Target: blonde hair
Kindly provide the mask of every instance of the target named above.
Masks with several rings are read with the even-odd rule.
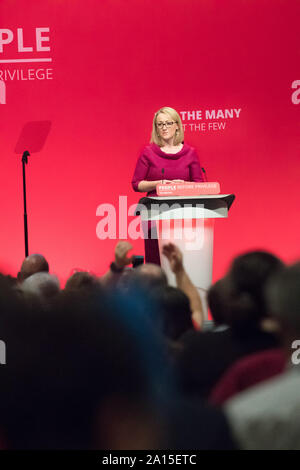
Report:
[[[184,141],[184,133],[181,118],[179,114],[175,109],[168,107],[163,107],[156,112],[154,116],[153,123],[151,138],[150,143],[154,143],[158,145],[159,146],[163,146],[163,143],[161,138],[157,131],[156,121],[159,114],[165,114],[177,123],[178,127],[174,139],[174,145],[177,145]]]

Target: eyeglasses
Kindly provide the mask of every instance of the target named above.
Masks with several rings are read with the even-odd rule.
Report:
[[[165,125],[168,128],[173,127],[171,126],[177,122],[175,121],[168,121],[164,122],[160,122],[155,125],[160,129],[162,129]]]

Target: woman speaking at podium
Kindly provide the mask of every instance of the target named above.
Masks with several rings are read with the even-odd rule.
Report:
[[[186,181],[197,182],[203,181],[202,172],[197,153],[195,149],[184,142],[184,135],[182,123],[180,116],[173,108],[167,107],[163,107],[156,112],[154,116],[150,144],[145,147],[138,159],[132,181],[133,190],[140,192],[147,192],[147,196],[156,196],[156,185],[161,184],[178,183]],[[145,252],[146,262],[150,262],[160,264],[158,245],[157,239],[149,238],[145,240]],[[148,231],[150,234],[151,225],[149,222]]]

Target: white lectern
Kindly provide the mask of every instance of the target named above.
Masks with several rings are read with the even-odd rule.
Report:
[[[214,218],[228,218],[228,212],[235,198],[234,194],[226,195],[213,195],[198,196],[148,197],[141,198],[134,213],[141,216],[142,223],[152,223],[152,237],[158,237],[161,265],[166,273],[170,285],[176,286],[175,277],[170,269],[168,261],[162,254],[162,246],[169,242],[175,243],[181,249],[185,268],[192,281],[199,291],[207,317],[206,292],[212,282],[213,246]]]

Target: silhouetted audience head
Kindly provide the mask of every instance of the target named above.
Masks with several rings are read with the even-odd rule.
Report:
[[[146,288],[164,287],[168,285],[168,283],[166,275],[160,266],[151,263],[147,263],[139,266],[135,269],[133,275],[132,279],[142,286]]]
[[[162,316],[162,332],[165,337],[176,342],[186,331],[193,329],[193,324],[191,318],[192,314],[188,297],[182,291],[174,287],[168,286],[157,291],[155,296]]]
[[[17,279],[13,277],[10,275],[5,275],[0,273],[0,282],[2,285],[3,286],[5,285],[9,287],[9,288],[14,287],[16,287],[17,283]]]
[[[7,289],[11,290],[15,285],[14,278],[11,277],[11,276],[0,273],[0,293],[3,294]]]
[[[25,279],[22,284],[21,287],[22,292],[29,294],[35,295],[39,298],[41,302],[47,302],[55,296],[60,292],[60,286],[59,281],[57,277],[46,272],[39,272],[32,275]]]
[[[88,291],[92,290],[96,288],[100,285],[98,279],[93,275],[88,272],[81,271],[79,272],[75,272],[67,281],[64,290],[67,291]]]
[[[11,276],[7,276],[0,273],[0,320],[3,315],[8,315],[9,317],[9,312],[16,310],[20,310],[22,308],[21,305],[23,305],[22,301],[23,299],[21,293],[15,288],[15,284],[14,280]],[[1,324],[0,327],[0,339],[2,339],[1,336]]]
[[[17,277],[19,282],[21,283],[22,282],[27,278],[32,275],[39,272],[49,272],[49,267],[48,263],[44,257],[45,256],[43,256],[39,254],[33,254],[25,258],[22,264],[20,272],[19,272]]]
[[[250,331],[248,330],[259,328],[262,320],[268,317],[268,311],[264,297],[264,291],[266,283],[272,275],[282,268],[283,264],[280,259],[270,253],[262,251],[254,251],[242,255],[235,258],[230,269],[228,274],[229,290],[227,316],[227,323],[236,330]]]
[[[228,311],[227,313],[228,305],[229,285],[228,278],[224,277],[213,284],[209,289],[207,295],[207,299],[209,308],[214,322],[216,326],[226,324],[228,320]]]
[[[300,338],[300,262],[293,265],[283,268],[271,277],[266,287],[266,302],[270,312],[279,322],[284,334]]]

